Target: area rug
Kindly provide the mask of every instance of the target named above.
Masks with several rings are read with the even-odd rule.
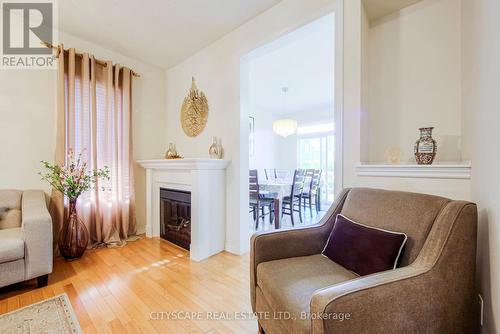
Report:
[[[31,334],[35,333],[60,334],[73,333],[78,334],[82,333],[80,326],[70,302],[66,294],[62,294],[55,297],[0,315],[0,334]]]

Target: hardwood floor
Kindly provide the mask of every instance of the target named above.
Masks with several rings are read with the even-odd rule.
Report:
[[[292,225],[290,216],[286,215],[282,217],[281,224],[281,228],[288,228],[299,227],[315,224],[322,218],[327,211],[323,211],[317,212],[313,210],[311,215],[308,209],[303,215],[303,222],[301,223],[299,219],[298,213],[295,213],[295,226]],[[275,230],[274,223],[269,223],[269,215],[266,215],[264,221],[260,220],[258,229],[255,229],[255,223],[253,218],[251,214],[249,214],[249,232],[250,236],[257,231],[268,231]]]
[[[11,311],[59,294],[67,292],[84,333],[258,333],[256,320],[220,320],[221,318],[232,317],[238,312],[251,312],[249,296],[249,262],[248,255],[238,256],[227,253],[222,253],[198,263],[189,260],[188,253],[158,238],[149,239],[144,238],[121,248],[106,248],[95,250],[90,250],[79,260],[68,262],[60,258],[56,259],[53,273],[49,277],[48,287],[37,289],[34,283],[25,283],[0,289],[0,314]],[[202,319],[196,319],[192,313],[177,313],[183,320],[167,320],[168,314],[159,312],[180,312],[201,312]]]

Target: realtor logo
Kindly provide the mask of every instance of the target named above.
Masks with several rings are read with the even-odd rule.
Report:
[[[40,69],[55,68],[57,62],[53,54],[53,50],[43,45],[45,43],[56,45],[57,30],[55,25],[56,19],[55,4],[53,0],[33,0],[29,2],[17,0],[1,0],[2,31],[1,35],[2,39],[1,63],[0,67],[3,69]]]

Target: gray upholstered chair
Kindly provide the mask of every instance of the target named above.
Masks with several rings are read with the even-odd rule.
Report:
[[[478,305],[474,282],[476,249],[477,209],[475,204],[428,195],[371,189],[354,188],[344,190],[319,224],[298,229],[257,233],[251,239],[251,301],[253,310],[260,316],[259,325],[267,334],[282,333],[386,333],[476,333],[478,329]],[[408,238],[399,268],[361,277],[321,255],[335,219],[338,213],[370,226],[407,233]]]
[[[52,272],[53,264],[52,221],[48,211],[44,192],[36,190],[21,191],[17,190],[0,190],[0,287],[27,280],[37,278],[38,286],[43,286],[47,284],[48,274]]]

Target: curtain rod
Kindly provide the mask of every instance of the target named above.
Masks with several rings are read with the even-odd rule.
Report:
[[[47,42],[43,41],[42,40],[41,44],[48,48],[50,48],[56,50],[56,57],[58,57],[60,51],[58,46],[55,46]],[[97,59],[95,59],[96,63],[105,66],[107,65],[107,62]],[[132,75],[136,77],[140,77],[140,74],[132,70],[131,71]],[[75,52],[75,55],[80,57],[84,56],[82,55],[84,54]]]

